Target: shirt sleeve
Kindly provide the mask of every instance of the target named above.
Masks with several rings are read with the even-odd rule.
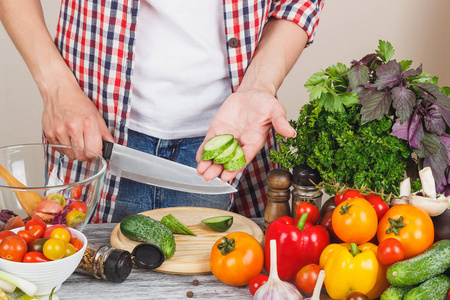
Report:
[[[280,19],[284,19],[292,21],[299,25],[308,35],[307,47],[313,43],[317,27],[319,23],[319,16],[324,6],[325,0],[277,0],[279,1],[274,1],[269,15],[270,17],[274,17]]]

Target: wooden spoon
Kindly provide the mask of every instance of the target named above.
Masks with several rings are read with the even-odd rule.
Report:
[[[29,191],[15,191],[17,197],[20,204],[25,211],[30,217],[33,215],[33,211],[36,209],[39,204],[43,199],[38,193]],[[27,186],[24,185],[11,174],[0,164],[0,175],[6,182],[10,187],[17,187],[22,188]]]

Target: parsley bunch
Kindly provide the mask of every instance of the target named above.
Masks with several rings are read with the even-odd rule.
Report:
[[[284,139],[281,135],[276,136],[280,146],[280,151],[271,151],[270,157],[273,162],[280,163],[287,169],[303,164],[318,170],[325,183],[325,191],[329,194],[336,192],[330,190],[335,182],[350,186],[365,187],[374,191],[397,194],[400,182],[404,179],[406,170],[430,165],[441,192],[445,186],[450,187],[444,174],[448,174],[447,162],[450,139],[448,135],[450,119],[450,100],[447,93],[450,89],[437,87],[437,78],[422,72],[422,66],[416,69],[410,69],[412,61],[396,61],[392,59],[395,51],[389,42],[379,41],[379,46],[375,53],[369,54],[358,60],[352,61],[350,68],[340,63],[312,75],[305,84],[310,96],[310,102],[301,108],[298,120],[289,121],[298,134],[295,138]]]

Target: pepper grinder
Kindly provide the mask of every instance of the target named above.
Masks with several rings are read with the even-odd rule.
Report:
[[[303,202],[307,202],[312,204],[316,206],[320,209],[323,192],[316,187],[314,183],[318,183],[322,181],[319,173],[317,170],[313,169],[306,165],[300,165],[293,168],[293,186],[294,188],[292,192],[292,215],[296,217],[296,210],[298,205]]]
[[[292,174],[288,170],[282,169],[274,169],[269,172],[267,176],[266,180],[268,187],[268,201],[265,209],[264,220],[265,230],[271,222],[278,218],[282,216],[290,216],[290,206],[289,202],[290,198],[290,189],[292,182]]]

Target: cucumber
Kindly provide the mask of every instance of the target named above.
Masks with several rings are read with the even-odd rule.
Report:
[[[380,300],[402,300],[407,293],[413,288],[413,286],[403,287],[398,287],[391,285],[383,292],[380,298]]]
[[[418,286],[413,288],[405,295],[404,300],[442,300],[446,299],[447,292],[450,288],[450,279],[442,274],[431,278],[425,281]]]
[[[139,214],[135,214],[124,217],[120,223],[120,232],[126,237],[131,240],[154,244],[162,250],[166,259],[170,258],[175,254],[176,246],[173,234],[168,227],[163,224],[162,223],[147,216]]]
[[[216,217],[212,217],[201,220],[201,222],[208,226],[209,227],[213,230],[219,232],[224,232],[230,228],[232,226],[233,222],[233,216],[214,216]]]
[[[450,267],[450,240],[443,240],[436,242],[430,247],[422,253],[414,257],[395,263],[388,268],[386,276],[388,280],[392,285],[401,287],[415,285],[420,283],[443,272]]]
[[[221,153],[221,154],[214,158],[213,162],[217,164],[223,164],[229,161],[234,157],[238,143],[238,139],[234,139],[232,144]]]
[[[173,215],[170,214],[165,216],[161,218],[161,223],[167,226],[171,231],[173,233],[181,234],[190,235],[196,236],[197,235],[193,232],[186,226],[173,216]]]
[[[215,136],[206,142],[203,149],[201,156],[201,160],[208,160],[213,159],[218,156],[233,143],[234,139],[234,136],[230,134],[221,134],[223,135],[219,135]]]
[[[240,145],[237,145],[235,154],[233,158],[229,161],[223,164],[223,166],[226,171],[234,171],[238,170],[242,168],[246,165],[246,161],[244,153]]]

